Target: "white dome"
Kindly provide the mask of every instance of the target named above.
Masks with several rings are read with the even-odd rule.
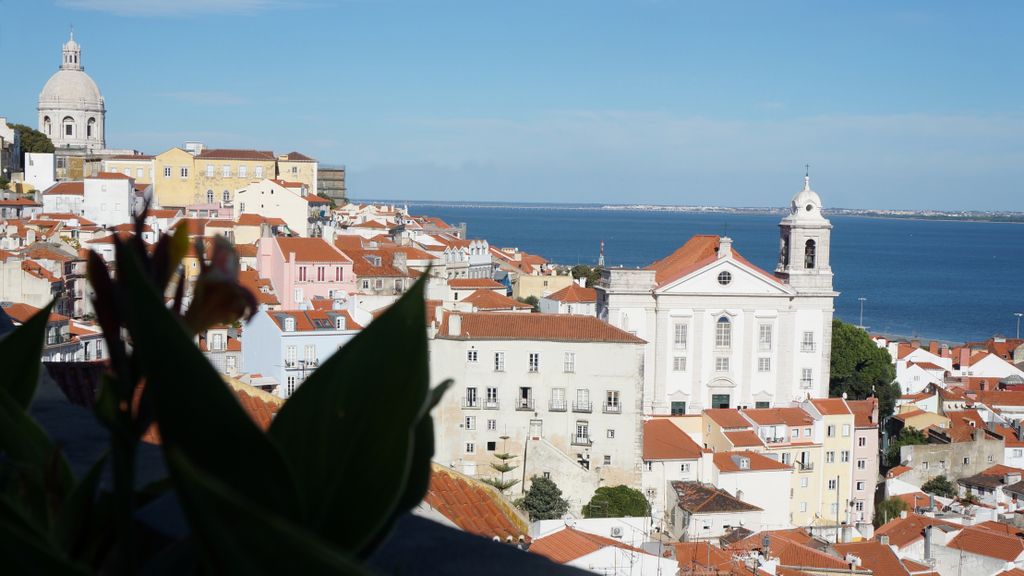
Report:
[[[102,111],[104,104],[103,98],[98,87],[88,74],[81,70],[61,69],[52,76],[44,86],[39,96],[39,108],[49,106],[88,110]]]
[[[791,202],[791,216],[800,219],[822,219],[821,211],[822,207],[822,201],[818,194],[810,188],[809,177],[805,177],[805,183],[804,188],[795,195]]]

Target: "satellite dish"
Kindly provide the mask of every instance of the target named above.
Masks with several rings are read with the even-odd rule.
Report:
[[[572,515],[568,514],[567,514],[562,517],[565,526],[566,526],[571,528],[575,526],[575,519]]]

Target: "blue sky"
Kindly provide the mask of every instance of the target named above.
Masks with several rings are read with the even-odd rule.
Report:
[[[83,49],[83,62],[106,98],[108,145],[156,153],[193,138],[214,146],[303,151],[326,163],[348,165],[350,195],[359,198],[621,202],[747,206],[783,205],[802,184],[803,165],[810,162],[813,182],[827,206],[849,207],[1024,210],[1024,80],[1019,25],[1024,19],[1023,3],[816,1],[689,2],[666,0],[515,0],[294,0],[0,0],[0,52],[6,55],[0,90],[0,115],[34,124],[37,93],[60,63],[60,47],[72,23]]]

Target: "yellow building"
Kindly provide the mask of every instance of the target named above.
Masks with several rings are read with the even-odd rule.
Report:
[[[812,399],[805,403],[805,409],[822,422],[824,435],[822,439],[823,459],[821,470],[821,492],[822,496],[816,525],[834,525],[838,522],[850,522],[853,487],[852,485],[854,461],[853,454],[855,439],[855,429],[854,415],[842,398],[828,398],[826,399]]]
[[[914,428],[920,431],[924,431],[931,426],[944,429],[950,428],[950,418],[931,412],[921,410],[917,405],[909,404],[899,407],[899,412],[893,415],[893,418],[903,422],[904,427]]]
[[[154,195],[160,207],[183,207],[195,203],[196,189],[193,178],[195,159],[192,154],[180,148],[174,147],[154,157]]]
[[[293,151],[287,154],[278,156],[277,163],[277,178],[285,181],[302,183],[306,186],[310,194],[317,194],[318,188],[318,164],[316,160],[298,152]]]
[[[513,298],[526,298],[533,296],[539,299],[569,286],[573,281],[572,275],[568,274],[564,275],[536,275],[520,274],[513,285]]]
[[[103,171],[121,173],[134,179],[136,183],[147,184],[153,184],[154,166],[154,156],[148,155],[120,155],[110,157],[103,160]]]
[[[275,154],[270,151],[227,149],[204,149],[195,158],[195,177],[196,203],[220,203],[225,206],[233,204],[235,191],[254,182],[275,177],[277,168]]]

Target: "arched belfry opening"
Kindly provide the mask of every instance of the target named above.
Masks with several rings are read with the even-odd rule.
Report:
[[[805,244],[804,257],[804,267],[807,269],[814,269],[816,264],[816,242],[812,239],[808,239]]]

